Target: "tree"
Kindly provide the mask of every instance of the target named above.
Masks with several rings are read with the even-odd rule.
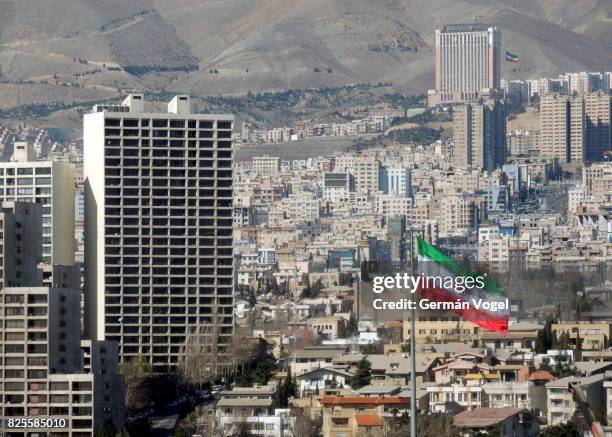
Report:
[[[286,431],[290,437],[304,437],[317,436],[321,435],[322,424],[320,419],[318,420],[314,420],[306,414],[303,408],[292,408],[291,411],[292,420],[288,424]]]
[[[117,437],[118,433],[118,431],[116,427],[112,421],[111,420],[107,420],[101,428],[95,433],[95,437]]]
[[[418,436],[454,437],[462,435],[457,428],[453,424],[452,416],[446,414],[432,415],[421,414],[417,416],[417,432]],[[410,418],[408,413],[404,413],[400,416],[392,417],[388,421],[386,437],[403,437],[410,436]]]
[[[553,347],[553,343],[552,324],[554,321],[550,318],[548,318],[543,329],[539,331],[536,339],[536,343],[535,348],[537,353],[545,353]]]
[[[282,408],[287,408],[289,403],[289,399],[295,396],[296,389],[296,385],[292,378],[291,372],[291,368],[288,366],[287,374],[286,378],[280,386],[278,392],[279,406]]]
[[[229,433],[224,435],[228,437],[255,437],[255,435],[251,432],[251,428],[249,423],[247,421],[245,417],[237,423],[236,422]]]
[[[192,327],[187,334],[177,366],[179,374],[185,384],[194,387],[199,387],[207,382],[215,380],[234,363],[224,358],[219,359],[220,318],[218,309],[216,303],[212,310],[213,317],[209,324],[196,326]]]
[[[143,408],[150,402],[151,396],[151,389],[152,367],[150,363],[143,356],[139,356],[129,361],[126,361],[121,364],[121,373],[124,375],[126,387],[126,404],[129,409],[138,409]]]
[[[355,374],[351,380],[351,387],[356,390],[365,386],[369,385],[371,380],[371,364],[365,356],[357,363],[357,370]]]
[[[556,425],[546,427],[545,429],[541,431],[540,436],[545,437],[577,437],[581,434],[573,421],[568,421],[568,422]]]
[[[568,333],[564,332],[563,331],[555,341],[555,349],[565,350],[569,349],[570,340],[569,335]]]

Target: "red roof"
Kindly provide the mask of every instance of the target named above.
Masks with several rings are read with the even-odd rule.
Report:
[[[409,398],[395,396],[383,397],[350,396],[348,397],[324,396],[321,402],[326,405],[343,405],[354,404],[375,405],[398,404],[409,404]]]
[[[534,380],[544,380],[551,381],[555,379],[553,375],[547,371],[539,370],[530,374],[529,379],[529,380],[533,381]]]
[[[382,426],[384,425],[384,421],[380,416],[376,415],[357,415],[356,417],[355,415],[356,421],[358,426]]]

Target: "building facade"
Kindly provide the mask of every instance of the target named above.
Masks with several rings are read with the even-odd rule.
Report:
[[[506,152],[506,117],[504,104],[494,100],[487,100],[482,102],[473,102],[456,107],[453,112],[453,135],[455,166],[460,167],[476,167],[489,171],[499,168],[504,164]]]
[[[33,153],[29,152],[31,146],[24,144],[25,151],[15,150],[12,162],[0,162],[0,201],[8,201],[33,202],[40,204],[42,209],[43,253],[43,260],[54,264],[67,265],[73,265],[75,261],[74,253],[75,237],[74,201],[75,197],[75,170],[73,165],[65,162],[51,161],[33,161]]]
[[[233,115],[204,115],[190,113],[189,96],[176,96],[168,105],[168,113],[145,112],[142,94],[130,95],[120,106],[95,106],[94,111],[84,116],[85,180],[85,256],[86,336],[93,340],[113,340],[119,342],[119,356],[122,361],[142,356],[160,373],[174,367],[183,351],[187,335],[211,335],[216,338],[219,363],[228,355],[233,329],[232,172]]]
[[[491,27],[481,24],[454,24],[444,26],[436,31],[435,38],[435,90],[430,90],[428,94],[429,106],[447,103],[454,103],[471,100],[488,91],[500,89],[500,58],[501,32],[495,27]]]

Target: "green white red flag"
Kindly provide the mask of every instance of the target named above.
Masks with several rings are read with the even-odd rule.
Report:
[[[507,294],[504,288],[495,281],[487,277],[464,268],[447,255],[421,238],[417,237],[419,272],[426,278],[455,278],[462,277],[460,281],[444,281],[446,285],[441,286],[440,282],[425,280],[420,280],[419,292],[423,298],[438,302],[455,302],[456,306],[452,310],[465,320],[485,329],[491,331],[506,333],[508,329],[509,308]],[[478,278],[482,287],[475,287],[460,289],[455,284],[464,282],[466,278]]]

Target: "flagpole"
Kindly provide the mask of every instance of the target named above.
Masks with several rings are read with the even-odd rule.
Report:
[[[411,412],[410,417],[411,433],[411,437],[417,437],[417,412],[416,369],[416,303],[411,310],[411,328],[410,345],[411,367],[410,383],[411,387]],[[412,276],[417,276],[414,253],[414,229],[412,225],[410,227],[410,268]],[[416,298],[416,293],[414,293],[412,298]]]

